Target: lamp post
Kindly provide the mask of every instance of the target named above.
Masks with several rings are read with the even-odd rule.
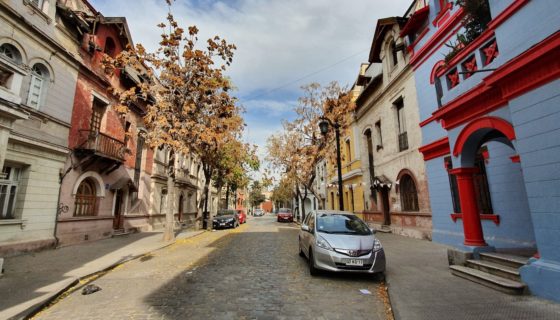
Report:
[[[329,125],[335,129],[336,143],[337,158],[338,180],[339,206],[339,210],[342,211],[344,210],[343,195],[343,189],[341,167],[341,163],[340,140],[340,125],[336,122],[334,123],[327,118],[321,118],[319,123],[319,127],[322,135],[326,135],[329,129]]]

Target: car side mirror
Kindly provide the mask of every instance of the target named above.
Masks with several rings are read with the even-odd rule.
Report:
[[[372,233],[372,234],[376,234],[376,230],[372,227],[368,227]]]
[[[305,225],[302,225],[301,228],[301,230],[308,232],[310,231],[310,230],[309,226]]]

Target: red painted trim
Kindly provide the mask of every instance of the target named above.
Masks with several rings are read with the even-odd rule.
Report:
[[[495,214],[480,214],[480,219],[483,220],[489,220],[493,221],[496,225],[499,225],[500,223],[500,216]],[[454,214],[450,214],[452,220],[455,222],[459,219],[461,219],[463,218],[463,214],[461,213],[452,213]]]
[[[513,155],[515,156],[511,156],[510,158],[513,163],[520,163],[520,156],[518,155]]]
[[[429,123],[435,120],[435,117],[434,116],[430,116],[432,117],[428,118],[421,122],[419,124],[420,127],[423,127]]]
[[[450,11],[453,5],[451,2],[448,2],[445,8],[442,9],[434,19],[432,22],[433,26],[437,26],[441,25],[441,23],[445,22],[446,18],[448,18],[450,14]]]
[[[494,30],[488,29],[484,32],[475,40],[462,49],[447,65],[449,66],[436,74],[437,76],[441,76],[441,75],[446,73],[461,61],[478,49],[483,43],[487,41],[494,36]]]
[[[444,41],[441,40],[452,31],[454,27],[461,23],[462,18],[464,12],[462,8],[459,8],[456,13],[452,15],[428,41],[420,50],[417,50],[416,54],[410,59],[410,63],[413,67],[417,64],[419,64],[419,60],[425,57],[428,53],[438,49],[447,39]],[[455,32],[453,32],[448,38],[454,35]]]
[[[489,29],[494,29],[508,19],[516,12],[529,2],[529,0],[516,0],[504,10],[489,23],[488,26]]]
[[[513,98],[560,77],[560,54],[560,31],[559,31],[503,65],[486,78],[478,85],[437,110],[433,114],[433,120],[441,120],[443,128],[449,130],[478,117],[501,107]]]
[[[423,146],[418,149],[423,155],[425,161],[440,157],[446,155],[450,153],[450,148],[448,140],[448,136],[443,138],[435,141],[429,144]]]
[[[502,133],[510,140],[515,140],[516,136],[512,125],[508,122],[500,118],[490,116],[477,119],[468,124],[460,133],[456,141],[453,152],[453,156],[458,156],[462,151],[466,142],[473,133],[481,129],[490,128],[496,129]]]
[[[474,174],[480,171],[475,167],[467,167],[465,168],[459,168],[450,170],[450,173],[455,175],[456,177],[459,194],[459,199],[462,211],[462,215],[464,236],[464,244],[471,246],[485,246],[487,245],[484,239],[482,226],[477,201],[477,194],[474,179]]]
[[[450,174],[461,176],[471,176],[474,174],[479,173],[480,170],[476,167],[462,167],[458,168],[455,168],[449,171]]]
[[[503,65],[497,70],[483,80],[484,84],[488,86],[501,86],[503,98],[511,99],[557,78],[560,77],[560,47],[560,31],[557,32],[530,49]]]
[[[413,13],[413,15],[409,18],[407,22],[403,27],[399,35],[401,37],[403,37],[407,35],[412,31],[419,27],[421,25],[421,21],[428,18],[429,12],[429,7],[427,4],[426,6]]]
[[[436,76],[440,77],[440,70],[446,70],[445,65],[446,67],[446,64],[444,60],[441,60],[437,62],[432,69],[430,76],[430,84],[434,84]]]
[[[409,47],[409,52],[413,51],[413,49],[418,43],[428,32],[430,30],[429,27],[426,27],[424,30]]]
[[[427,58],[422,59],[422,61],[418,61],[421,57],[426,55],[428,51],[433,52],[429,56],[451,38],[460,28],[455,29],[443,42],[439,43],[440,39],[454,26],[462,20],[462,15],[463,11],[460,7],[455,14],[444,24],[420,50],[416,50],[417,54],[411,57],[410,63],[415,71]],[[489,23],[487,30],[494,30],[530,1],[527,0],[516,0],[504,10]]]

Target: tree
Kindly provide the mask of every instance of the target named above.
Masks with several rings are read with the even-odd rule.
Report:
[[[141,82],[126,91],[112,88],[111,92],[119,98],[120,104],[113,107],[116,111],[124,115],[140,100],[147,102],[146,114],[144,118],[147,131],[146,141],[152,148],[163,147],[177,154],[185,154],[194,153],[201,162],[206,180],[203,195],[198,206],[199,210],[203,207],[207,210],[209,185],[215,169],[220,161],[220,150],[229,143],[239,140],[244,124],[240,115],[241,109],[236,105],[235,100],[229,93],[232,87],[231,82],[222,74],[232,61],[235,45],[229,43],[217,36],[207,40],[205,48],[199,48],[197,26],[190,26],[186,32],[179,26],[170,10],[166,23],[159,23],[162,34],[158,49],[154,53],[147,52],[141,44],[123,51],[115,59],[106,55],[103,60],[106,72],[119,74],[125,70],[133,70],[140,75]],[[168,195],[168,207],[164,240],[170,240],[174,238],[173,228],[172,195]],[[171,171],[168,180],[168,193],[173,189],[173,177]]]
[[[324,87],[314,83],[302,87],[304,94],[298,101],[298,105],[294,110],[298,116],[291,122],[284,122],[283,131],[269,138],[267,144],[267,159],[272,167],[294,183],[295,192],[298,203],[302,203],[307,197],[309,192],[318,197],[314,184],[316,175],[315,168],[320,159],[333,159],[336,146],[333,142],[334,130],[330,130],[325,136],[321,136],[318,129],[318,123],[321,118],[325,118],[334,123],[338,123],[343,129],[349,125],[351,116],[355,106],[347,89],[342,87],[336,82],[332,82]],[[299,206],[302,210],[302,220],[305,216],[305,206]]]
[[[253,208],[254,207],[261,205],[260,204],[266,200],[266,198],[263,193],[263,189],[261,183],[258,181],[253,181],[249,194],[249,202]]]
[[[229,202],[229,195],[230,191],[236,191],[239,187],[243,188],[247,186],[249,182],[248,172],[258,170],[260,166],[260,162],[256,154],[257,147],[253,145],[245,144],[237,140],[226,145],[219,151],[220,155],[220,160],[216,168],[214,180],[218,189],[221,190],[223,186],[226,186],[226,206]]]
[[[282,177],[278,185],[274,187],[272,194],[271,199],[275,204],[277,208],[284,207],[289,207],[290,203],[295,196],[294,191],[295,187],[292,181],[287,177]]]

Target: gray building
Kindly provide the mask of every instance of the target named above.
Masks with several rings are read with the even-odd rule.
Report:
[[[65,49],[76,47],[75,42],[58,23],[57,4],[55,0],[5,0],[0,3],[0,165],[2,169],[0,177],[0,256],[52,246],[55,242],[54,232],[60,186],[59,181],[68,152],[68,135],[79,65],[74,54]]]

